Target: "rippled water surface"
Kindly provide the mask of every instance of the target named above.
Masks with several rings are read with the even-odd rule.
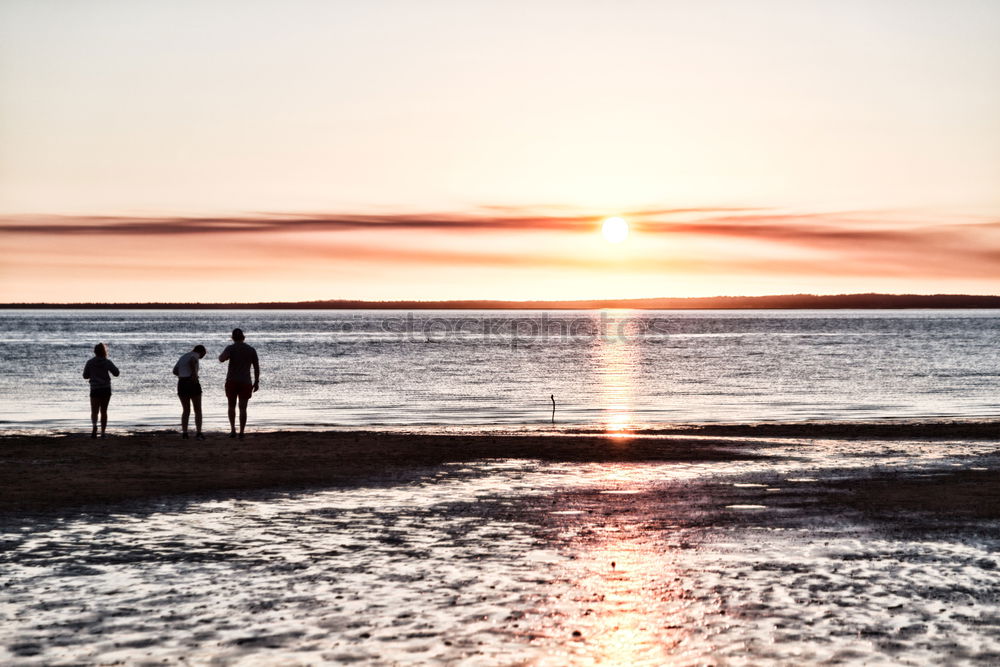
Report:
[[[180,418],[171,368],[181,354],[200,342],[210,350],[202,369],[207,429],[225,429],[224,368],[215,360],[233,326],[242,326],[262,357],[262,389],[251,403],[251,426],[267,428],[287,427],[541,424],[552,419],[550,395],[556,395],[558,423],[598,425],[614,429],[647,423],[997,416],[996,388],[1000,382],[1000,316],[994,311],[583,311],[575,312],[445,311],[0,311],[0,428],[13,429],[86,427],[89,407],[82,369],[96,341],[106,341],[123,375],[115,381],[111,428],[173,427]]]
[[[896,534],[852,511],[809,510],[809,489],[879,471],[935,476],[958,470],[994,476],[1000,468],[996,443],[791,442],[758,443],[766,459],[690,464],[561,464],[526,461],[477,462],[415,470],[405,478],[373,480],[356,488],[299,493],[252,493],[233,498],[191,497],[91,509],[80,513],[12,515],[0,523],[0,663],[31,664],[129,663],[312,664],[318,663],[507,665],[516,663],[647,665],[676,664],[995,664],[1000,658],[1000,525],[990,520],[963,527]]]

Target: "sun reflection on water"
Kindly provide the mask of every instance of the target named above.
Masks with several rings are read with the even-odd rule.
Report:
[[[660,514],[661,503],[688,502],[665,492],[649,497],[649,466],[613,463],[592,465],[587,478],[594,486],[584,493],[561,496],[548,512],[566,547],[557,575],[545,586],[544,601],[535,612],[529,630],[533,645],[543,650],[537,665],[640,665],[696,664],[712,653],[712,641],[705,621],[720,611],[713,600],[692,598],[694,550],[703,538],[700,527],[675,525]],[[691,471],[655,469],[660,479],[674,471],[687,476]]]
[[[567,660],[575,664],[634,665],[661,665],[674,663],[681,657],[704,648],[693,643],[684,594],[684,575],[670,551],[661,550],[627,530],[610,529],[596,542],[578,552],[567,573],[566,589],[549,602],[558,609],[548,609],[543,615],[551,625],[541,631],[548,639],[565,637],[561,647],[565,653],[561,655],[549,653],[537,663],[543,665],[566,664]]]
[[[620,438],[626,437],[636,426],[634,413],[636,374],[639,351],[635,341],[630,339],[626,328],[628,324],[627,315],[611,313],[605,323],[607,328],[603,335],[597,339],[595,357],[603,425],[606,432],[613,437]]]
[[[670,576],[670,571],[660,571],[664,559],[646,551],[639,545],[624,541],[606,543],[592,552],[594,562],[600,566],[587,584],[601,586],[601,603],[593,615],[591,650],[611,664],[634,665],[660,658],[666,659],[682,638],[684,628],[678,627],[665,630],[659,626],[663,619],[654,611],[660,604],[673,598],[677,592],[671,585],[677,578]],[[658,582],[651,579],[651,568],[663,578]]]

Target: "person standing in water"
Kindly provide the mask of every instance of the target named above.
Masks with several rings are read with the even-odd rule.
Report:
[[[218,358],[220,362],[229,362],[225,390],[228,402],[228,415],[231,426],[230,438],[237,437],[235,414],[237,400],[239,405],[239,438],[243,439],[247,416],[247,406],[252,394],[259,390],[259,362],[256,350],[244,342],[246,337],[240,328],[235,328],[232,333],[233,343],[225,348]],[[252,383],[250,372],[252,366],[253,378]]]
[[[101,437],[105,438],[107,421],[107,412],[112,392],[111,385],[111,376],[118,377],[121,372],[109,358],[107,346],[103,343],[97,343],[94,348],[94,357],[88,360],[83,371],[83,378],[89,380],[90,386],[90,394],[92,429],[91,438],[98,438],[97,418],[99,412],[101,418],[100,431]]]
[[[202,427],[202,390],[199,379],[199,360],[205,356],[206,348],[199,344],[194,347],[192,351],[182,355],[174,367],[172,373],[178,376],[178,383],[177,390],[179,399],[182,405],[182,438],[188,439],[188,428],[190,412],[193,404],[195,416],[196,439],[203,440]]]

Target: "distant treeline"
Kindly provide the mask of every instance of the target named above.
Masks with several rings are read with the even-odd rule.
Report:
[[[289,302],[229,303],[16,303],[0,304],[3,309],[105,309],[128,310],[146,309],[211,310],[242,309],[304,309],[359,310],[579,310],[613,308],[662,310],[727,309],[935,309],[1000,308],[1000,296],[952,295],[903,295],[871,294],[819,295],[802,294],[749,297],[728,296],[695,298],[666,298],[528,301],[474,300],[430,301],[388,301],[332,300]]]

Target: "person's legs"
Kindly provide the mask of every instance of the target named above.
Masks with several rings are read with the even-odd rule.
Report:
[[[225,392],[228,403],[228,416],[231,428],[230,437],[235,439],[236,435],[235,417],[236,413],[236,404],[238,396],[238,385],[231,380],[227,380],[225,384]]]
[[[191,405],[191,399],[187,396],[180,396],[179,399],[182,405],[182,434],[184,438],[187,438],[189,420]]]
[[[195,419],[196,435],[200,438],[202,431],[202,413],[201,394],[197,394],[191,397],[191,402],[194,408]]]
[[[92,433],[91,438],[97,438],[97,420],[100,409],[101,400],[98,396],[91,395],[90,399],[91,407]]]
[[[111,397],[110,393],[109,393],[101,397],[100,402],[101,424],[101,436],[104,437],[107,423],[107,413],[109,404]]]
[[[242,438],[247,420],[247,410],[249,398],[239,397],[240,428],[239,433]]]
[[[231,427],[231,436],[235,436],[236,432],[235,420],[236,416],[236,407],[237,397],[234,395],[227,397],[228,401],[228,416]]]

